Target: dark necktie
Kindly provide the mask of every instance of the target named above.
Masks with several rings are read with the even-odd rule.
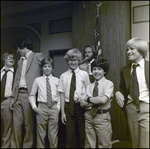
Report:
[[[132,98],[134,102],[135,100],[135,103],[137,107],[137,108],[138,113],[140,109],[139,104],[139,87],[137,79],[136,70],[137,66],[139,66],[139,64],[135,65],[134,63],[133,68],[133,70],[131,75],[130,86],[130,95]]]
[[[47,104],[49,108],[52,106],[52,100],[51,87],[49,82],[49,78],[47,76],[46,80],[46,84],[47,94]]]
[[[76,89],[76,78],[75,73],[76,72],[72,71],[72,77],[70,86],[70,90],[69,101],[69,110],[71,115],[74,115],[74,92]]]
[[[1,90],[2,96],[4,99],[5,90],[6,80],[8,71],[11,71],[9,70],[5,70],[5,72],[2,78],[1,85]],[[2,100],[2,99],[1,98],[1,100]]]
[[[98,82],[96,80],[95,85],[95,86],[93,90],[93,97],[99,96],[98,95]],[[95,116],[97,114],[98,106],[99,105],[96,105],[92,106],[91,112],[92,116]]]

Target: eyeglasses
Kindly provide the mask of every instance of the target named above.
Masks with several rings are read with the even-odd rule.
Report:
[[[9,56],[4,59],[10,60],[14,60],[14,57],[11,57]]]

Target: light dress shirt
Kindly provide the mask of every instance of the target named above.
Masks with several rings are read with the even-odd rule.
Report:
[[[111,107],[111,103],[112,99],[114,92],[113,94],[114,90],[114,86],[113,82],[112,82],[104,77],[102,78],[98,81],[98,96],[106,96],[108,97],[108,101],[104,104],[98,107],[98,109],[100,108],[104,110],[104,109],[106,110],[110,108]],[[93,90],[95,86],[95,82],[92,83],[87,86],[86,92],[88,97],[93,97]],[[87,108],[89,109],[92,107]]]
[[[12,85],[13,81],[14,73],[14,68],[13,67],[8,69],[11,71],[7,72],[7,74],[6,83],[4,97],[8,97],[11,96],[12,92],[12,87],[13,83]],[[2,78],[5,73],[5,68],[4,66],[1,70],[1,81],[2,79]]]
[[[74,93],[74,100],[76,103],[80,102],[80,100],[85,98],[86,96],[86,88],[88,84],[90,84],[89,76],[87,72],[84,71],[79,69],[79,67],[78,67],[74,70],[76,77],[76,89]],[[58,90],[59,92],[63,92],[65,95],[65,102],[69,102],[69,100],[70,86],[72,75],[72,71],[73,70],[69,69],[67,71],[63,73],[60,77],[60,81],[59,83]]]
[[[25,87],[26,88],[27,87],[26,82],[25,76],[27,63],[28,58],[32,52],[33,51],[28,51],[30,52],[26,53],[25,58],[23,57],[24,58],[20,57],[23,59],[24,59],[22,65],[22,69],[20,81],[19,87]]]
[[[145,101],[143,102],[149,103],[149,90],[146,82],[145,73],[145,66],[144,68],[145,62],[143,58],[138,64],[141,65],[137,67],[136,70],[137,78],[139,86],[139,100],[141,101]],[[128,100],[128,104],[129,103],[132,101],[133,101],[130,95],[128,95],[128,98],[131,100]],[[136,63],[132,63],[131,68],[131,74],[133,70],[133,65]]]
[[[42,102],[47,103],[47,97],[46,84],[46,80],[47,76],[43,75],[44,76],[37,77],[34,81],[33,85],[32,86],[31,92],[29,97],[29,101],[32,107],[33,110],[36,106],[37,108],[36,101],[36,94],[38,91],[38,95],[37,100],[38,102]],[[57,107],[60,111],[60,96],[58,90],[59,79],[51,75],[49,77],[48,75],[50,85],[51,87],[52,100],[57,101]]]

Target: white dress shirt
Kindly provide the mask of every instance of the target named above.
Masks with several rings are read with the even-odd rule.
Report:
[[[23,87],[27,88],[25,76],[27,64],[27,61],[29,56],[32,52],[33,51],[29,51],[25,56],[25,58],[20,57],[23,59],[22,68],[21,76],[20,81],[19,87]]]
[[[149,90],[146,82],[145,73],[145,66],[144,68],[145,62],[143,58],[138,64],[140,65],[136,68],[136,70],[137,78],[139,86],[139,100],[141,101],[145,101],[143,102],[149,103]],[[132,101],[133,100],[132,99],[130,95],[128,95],[128,98],[131,99],[131,100],[128,100],[128,103]],[[134,62],[133,64],[132,62],[131,69],[131,74],[133,70],[133,68]]]
[[[6,84],[5,89],[4,97],[8,97],[11,96],[12,92],[12,87],[13,83],[12,85],[13,81],[14,73],[14,68],[9,68],[10,71],[7,72]],[[1,81],[2,79],[2,78],[5,73],[5,68],[4,66],[1,70]]]
[[[38,102],[42,102],[47,103],[47,99],[46,84],[46,80],[47,76],[43,75],[44,76],[38,77],[34,80],[33,86],[32,84],[32,89],[29,97],[29,101],[32,107],[33,110],[36,106],[37,108],[36,101],[36,94],[38,91],[38,95],[37,100]],[[51,86],[52,100],[57,101],[57,106],[59,110],[60,108],[60,96],[58,90],[59,79],[51,75],[49,77],[48,75],[50,86]]]
[[[77,67],[74,71],[76,75],[76,89],[74,93],[74,100],[75,102],[79,102],[80,100],[85,98],[86,96],[86,88],[88,84],[90,84],[89,76],[87,72],[84,71],[79,69],[79,67]],[[59,92],[63,92],[65,95],[65,102],[69,102],[70,86],[72,75],[72,71],[73,70],[69,69],[67,71],[63,73],[60,77],[60,81],[59,83],[58,90]]]
[[[114,86],[113,82],[112,82],[109,80],[108,80],[104,77],[102,78],[98,81],[98,96],[107,96],[109,100],[103,105],[99,107],[102,109],[106,109],[105,110],[110,108],[111,107],[111,103],[113,95],[114,90]],[[95,86],[95,82],[87,86],[86,92],[88,97],[93,97],[93,90]]]

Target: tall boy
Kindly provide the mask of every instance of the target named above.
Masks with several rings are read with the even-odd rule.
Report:
[[[48,128],[48,135],[50,148],[57,148],[58,146],[58,136],[57,138],[58,130],[58,125],[60,106],[60,97],[58,91],[57,91],[59,79],[53,76],[52,77],[53,62],[51,58],[49,57],[45,57],[41,62],[41,69],[43,72],[43,76],[36,78],[33,84],[31,92],[29,97],[29,101],[31,105],[33,110],[36,112],[37,128],[37,148],[45,148],[45,139],[47,131]],[[38,108],[36,104],[36,93],[38,93],[38,99],[37,97],[38,106]]]
[[[82,107],[86,107],[85,118],[85,129],[86,135],[85,148],[96,148],[96,144],[98,144],[98,148],[111,148],[112,129],[111,124],[111,118],[109,112],[110,107],[111,109],[111,103],[113,95],[114,86],[112,82],[109,80],[105,78],[105,77],[109,70],[109,66],[108,62],[105,59],[101,58],[103,59],[97,58],[91,65],[92,70],[94,78],[95,78],[95,82],[87,86],[87,99],[81,101],[81,105]],[[96,140],[98,140],[98,143],[96,143]]]
[[[16,50],[20,55],[21,56],[19,61],[18,62],[18,66],[16,71],[13,89],[12,96],[12,101],[10,105],[10,107],[13,111],[13,130],[12,134],[11,147],[14,148],[22,148],[20,147],[27,148],[32,148],[33,144],[33,127],[34,129],[33,122],[34,124],[33,117],[33,112],[29,103],[28,97],[30,93],[33,82],[35,78],[41,76],[41,73],[39,64],[44,57],[42,53],[35,53],[31,50],[33,50],[33,45],[31,41],[26,37],[21,37],[15,42],[14,46]],[[25,133],[23,137],[22,136],[23,129],[25,129]],[[26,126],[24,127],[21,126]]]
[[[15,71],[14,66],[13,68],[15,62],[13,53],[9,52],[5,52],[2,57],[3,65],[4,65],[2,69],[1,70],[1,122],[2,132],[1,130],[2,136],[2,143],[1,147],[4,148],[9,148],[11,147],[11,143],[12,127],[12,112],[9,107],[11,101],[11,97],[13,84],[15,73]]]
[[[121,108],[126,109],[127,117],[131,133],[132,143],[132,147],[135,148],[149,148],[149,62],[144,60],[147,54],[148,50],[148,46],[147,42],[142,39],[138,37],[131,39],[127,41],[126,45],[127,49],[127,54],[128,58],[131,62],[131,63],[121,69],[120,74],[120,90],[115,93],[117,103]]]
[[[67,51],[64,57],[66,60],[69,67],[69,69],[60,76],[60,81],[59,85],[58,90],[60,93],[61,113],[61,119],[63,124],[66,124],[66,147],[69,148],[76,148],[77,146],[76,141],[77,141],[76,134],[77,130],[79,135],[78,137],[80,146],[77,147],[83,148],[84,148],[85,136],[85,129],[84,112],[84,108],[80,108],[80,101],[86,97],[86,88],[87,86],[90,82],[89,78],[88,73],[84,71],[79,69],[79,61],[80,61],[82,57],[81,53],[78,49],[74,48]],[[77,125],[77,129],[76,128]]]

